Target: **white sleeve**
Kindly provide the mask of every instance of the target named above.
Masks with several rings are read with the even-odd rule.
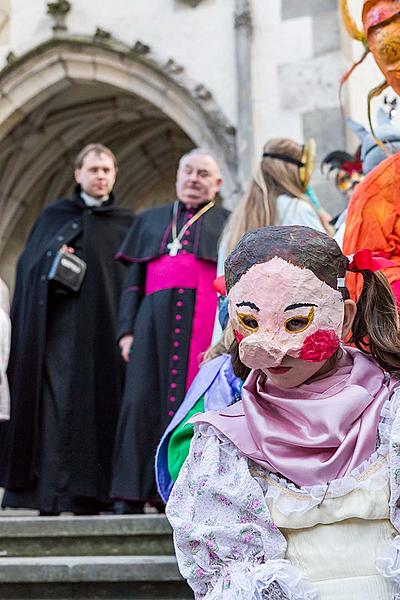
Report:
[[[250,475],[247,458],[238,455],[236,448],[228,441],[221,440],[210,426],[206,432],[203,424],[201,433],[195,433],[189,455],[174,486],[167,507],[167,516],[173,527],[175,548],[180,570],[194,591],[196,600],[259,600],[269,597],[268,590],[277,598],[296,600],[313,600],[318,598],[318,593],[307,584],[302,573],[285,559],[286,545],[285,538],[273,523],[260,484]]]
[[[4,374],[7,368],[10,348],[11,334],[11,324],[9,316],[9,312],[10,308],[9,303],[9,294],[8,289],[2,279],[0,279],[0,373]]]
[[[11,324],[10,319],[7,313],[0,307],[0,371],[2,374],[6,372],[7,368],[10,348],[11,332]]]
[[[292,223],[295,224],[307,226],[322,232],[326,233],[323,225],[317,213],[308,203],[301,199],[297,199],[296,204],[296,219],[297,223]]]

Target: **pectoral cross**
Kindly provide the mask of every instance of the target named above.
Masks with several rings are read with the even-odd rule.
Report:
[[[179,253],[178,252],[182,247],[182,245],[178,238],[175,238],[172,242],[167,245],[167,247],[169,250],[169,255],[171,256],[175,256]]]

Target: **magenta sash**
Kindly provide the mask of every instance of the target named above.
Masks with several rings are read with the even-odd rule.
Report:
[[[188,389],[198,371],[202,353],[206,351],[211,341],[217,305],[217,296],[212,284],[216,276],[216,266],[213,261],[199,260],[194,255],[181,253],[176,256],[166,255],[149,262],[147,266],[145,290],[146,295],[154,293],[162,290],[179,288],[196,290],[196,295],[193,318],[191,326],[191,337],[186,382],[186,390]]]

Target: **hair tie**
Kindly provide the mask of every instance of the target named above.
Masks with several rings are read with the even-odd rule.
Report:
[[[364,248],[357,251],[353,254],[347,257],[349,261],[349,264],[347,268],[348,271],[355,272],[363,270],[367,270],[375,272],[388,267],[396,266],[393,261],[388,260],[389,253],[383,251],[375,252],[368,248]]]
[[[222,275],[214,279],[213,286],[216,291],[217,292],[223,296],[227,296],[226,287],[225,277],[226,276]]]

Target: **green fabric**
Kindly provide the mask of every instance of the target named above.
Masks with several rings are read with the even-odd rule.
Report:
[[[189,424],[190,425],[185,426],[188,420],[195,414],[200,413],[198,412],[204,413],[204,396],[202,396],[173,431],[170,437],[168,444],[167,457],[168,469],[171,479],[175,482],[182,466],[189,453],[190,445],[193,435],[193,426]]]

